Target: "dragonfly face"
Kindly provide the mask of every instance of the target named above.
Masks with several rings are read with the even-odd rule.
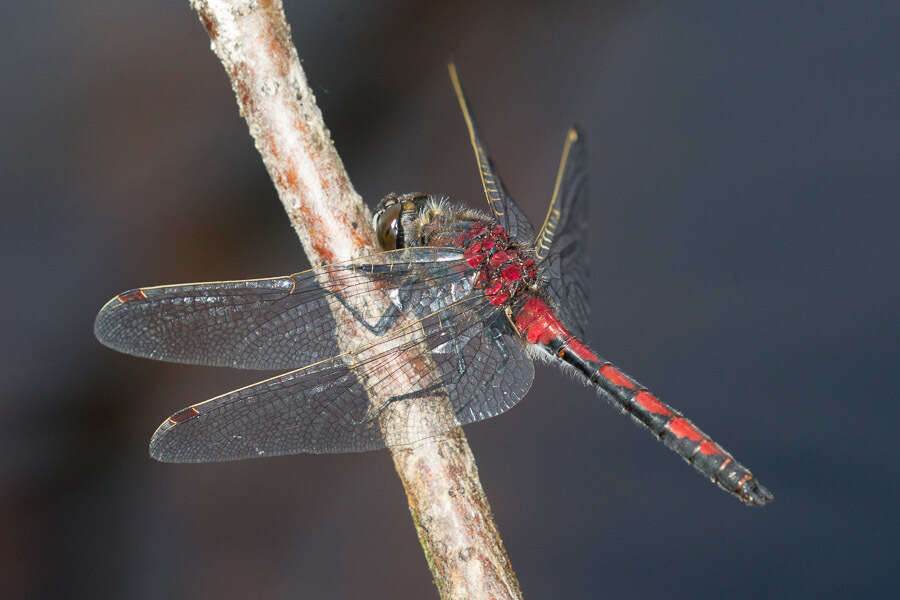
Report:
[[[453,69],[451,74],[470,135],[490,215],[458,207],[423,193],[390,194],[378,204],[373,220],[383,252],[282,277],[138,288],[115,296],[99,311],[94,332],[105,345],[130,354],[175,362],[260,369],[294,369],[287,373],[185,408],[165,420],[150,441],[151,456],[170,462],[212,462],[282,454],[360,451],[414,443],[457,426],[490,418],[512,408],[532,386],[534,355],[568,366],[600,395],[645,428],[707,478],[747,504],[762,505],[773,499],[771,493],[741,464],[682,415],[589,348],[586,338],[589,312],[587,259],[583,242],[588,230],[584,143],[575,129],[569,130],[547,217],[538,232],[505,190],[479,138]],[[372,335],[349,350],[338,344],[332,310],[345,311]],[[446,403],[446,419],[424,426],[414,416],[429,413],[421,404],[439,398]]]
[[[415,223],[420,220],[420,214],[424,211],[431,200],[429,195],[422,193],[409,193],[401,195],[392,192],[380,201],[373,218],[373,224],[381,247],[385,250],[394,250],[416,245],[414,241],[417,236]]]

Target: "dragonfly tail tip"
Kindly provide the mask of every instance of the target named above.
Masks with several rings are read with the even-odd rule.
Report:
[[[741,498],[747,505],[754,506],[763,506],[774,500],[774,495],[764,486],[754,478],[745,483],[740,492]]]

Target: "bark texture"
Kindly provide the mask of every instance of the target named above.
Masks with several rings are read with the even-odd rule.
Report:
[[[221,61],[231,81],[240,110],[287,213],[313,266],[328,264],[365,254],[377,249],[370,214],[349,181],[300,64],[280,0],[190,0],[209,36],[212,49]],[[394,463],[407,495],[410,510],[432,574],[442,598],[449,600],[480,598],[521,598],[520,590],[479,479],[475,461],[461,428],[408,447],[391,449]],[[368,335],[354,320],[340,310],[336,315],[343,345],[357,344]],[[434,402],[435,410],[443,410],[442,402]]]

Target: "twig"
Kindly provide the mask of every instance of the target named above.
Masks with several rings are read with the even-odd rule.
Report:
[[[190,0],[211,39],[212,47],[228,73],[242,114],[284,206],[311,262],[316,265],[333,263],[377,250],[368,211],[351,185],[302,70],[280,0]],[[443,599],[520,598],[521,593],[480,482],[473,456],[461,428],[412,446],[391,449],[396,469],[406,490],[410,511],[436,585]],[[351,317],[335,314],[344,341],[366,336]]]

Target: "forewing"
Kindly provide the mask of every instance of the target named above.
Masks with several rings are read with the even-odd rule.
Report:
[[[95,321],[95,335],[106,346],[133,355],[181,363],[260,369],[286,369],[300,367],[338,355],[332,307],[342,306],[374,334],[386,332],[402,312],[423,316],[469,293],[474,272],[457,251],[439,248],[410,248],[377,254],[284,277],[139,288],[117,295],[102,308]]]
[[[151,439],[150,455],[166,462],[213,462],[284,454],[350,452],[407,444],[445,432],[457,425],[487,418],[510,408],[529,390],[534,369],[519,340],[492,326],[503,315],[481,297],[470,296],[348,353],[235,391],[179,411],[163,423]],[[434,402],[442,403],[444,410],[429,410]],[[373,406],[369,398],[379,398]]]
[[[548,283],[548,290],[557,309],[558,316],[569,329],[581,339],[585,339],[590,310],[589,301],[590,281],[587,255],[586,240],[589,208],[587,193],[587,163],[585,146],[582,135],[573,127],[568,132],[550,206],[544,223],[535,242],[535,251]]]
[[[528,218],[507,192],[489,157],[485,147],[478,134],[476,123],[471,114],[454,65],[451,62],[448,66],[452,83],[465,121],[478,166],[486,199],[490,210],[497,222],[504,226],[512,237],[526,244],[530,244],[534,238],[534,229]]]

